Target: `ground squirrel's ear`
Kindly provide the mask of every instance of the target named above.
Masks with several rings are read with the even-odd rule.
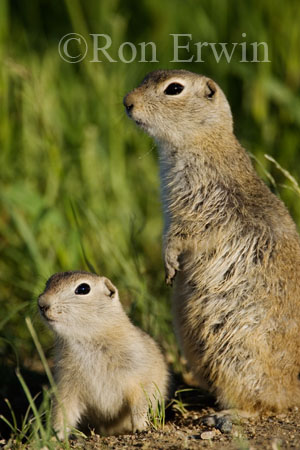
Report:
[[[216,90],[217,92],[217,87],[213,80],[209,79],[208,79],[205,86],[205,97],[209,99],[213,99],[215,95]]]
[[[116,287],[114,286],[110,280],[104,277],[103,282],[104,280],[105,289],[106,287],[107,292],[106,292],[109,297],[113,299],[114,298],[116,297],[118,292]]]

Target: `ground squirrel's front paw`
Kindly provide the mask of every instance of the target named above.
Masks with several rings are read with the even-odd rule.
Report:
[[[172,285],[172,283],[174,279],[179,268],[178,256],[179,256],[177,251],[168,249],[165,253],[165,281],[167,285]]]
[[[170,286],[172,286],[174,278],[175,278],[176,274],[177,271],[173,268],[169,268],[165,267],[165,283]]]

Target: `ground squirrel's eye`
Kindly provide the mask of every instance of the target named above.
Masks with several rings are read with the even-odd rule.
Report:
[[[179,83],[172,83],[167,86],[167,87],[164,91],[165,94],[168,95],[177,95],[181,93],[183,91],[184,87],[184,86]]]
[[[85,295],[89,293],[91,288],[90,287],[87,283],[83,283],[79,285],[78,285],[75,291],[75,294],[78,295]]]

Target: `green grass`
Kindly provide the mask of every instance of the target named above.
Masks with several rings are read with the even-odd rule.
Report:
[[[30,448],[41,449],[47,446],[50,450],[59,447],[69,449],[70,447],[67,439],[60,444],[51,425],[51,414],[52,406],[51,397],[56,394],[56,386],[37,335],[31,320],[27,317],[25,321],[48,378],[50,388],[43,388],[42,392],[33,397],[18,365],[16,369],[16,376],[28,401],[28,407],[24,416],[21,421],[17,418],[14,410],[9,400],[5,399],[7,405],[10,412],[10,418],[6,417],[0,413],[0,421],[4,422],[10,430],[11,434],[11,438],[7,443],[7,448]],[[38,396],[42,398],[39,406],[37,406],[37,400]]]
[[[165,408],[166,410],[165,400],[160,391],[159,387],[155,383],[155,391],[154,395],[150,398],[146,391],[143,389],[146,398],[148,403],[148,408],[147,419],[149,426],[156,430],[160,429],[163,430],[165,425]]]
[[[130,1],[104,0],[50,2],[35,0],[29,2],[1,0],[0,5],[0,246],[0,285],[1,289],[0,352],[5,364],[13,365],[17,362],[11,348],[15,347],[22,364],[29,366],[31,360],[37,358],[36,350],[24,320],[26,313],[31,315],[48,358],[52,339],[37,318],[36,299],[48,277],[55,271],[92,268],[110,278],[119,288],[122,302],[133,321],[159,340],[176,369],[180,368],[170,309],[170,290],[165,287],[161,250],[162,219],[159,192],[157,153],[151,140],[134,126],[125,115],[122,104],[123,95],[137,85],[148,71],[159,68],[184,68],[209,75],[222,86],[232,105],[237,134],[247,149],[255,156],[260,173],[271,186],[269,174],[275,181],[275,190],[285,200],[296,222],[300,225],[300,210],[299,197],[292,178],[288,179],[280,167],[286,169],[296,180],[300,178],[298,170],[300,110],[299,89],[300,62],[298,55],[300,9],[294,0],[287,5],[269,0],[246,2],[207,0],[199,2],[145,0],[134,5]],[[126,40],[136,43],[152,41],[157,45],[159,63],[93,63],[68,64],[59,57],[57,47],[60,37],[69,32],[80,33],[88,38],[88,33],[108,33],[113,39],[112,54],[116,54],[119,45]],[[191,33],[194,41],[223,42],[240,42],[243,31],[247,33],[248,42],[268,42],[271,63],[242,65],[236,57],[230,64],[207,58],[205,63],[172,63],[172,42],[169,33]],[[265,158],[264,153],[272,156],[280,166]]]

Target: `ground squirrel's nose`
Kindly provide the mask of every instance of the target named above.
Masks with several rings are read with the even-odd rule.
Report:
[[[123,100],[123,103],[126,109],[126,112],[129,116],[134,106],[133,102],[132,101],[131,102],[129,97],[130,96],[126,95]]]

